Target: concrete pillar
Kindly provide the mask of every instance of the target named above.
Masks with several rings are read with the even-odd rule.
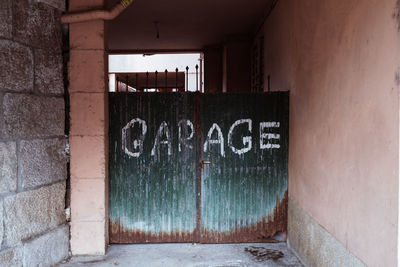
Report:
[[[104,21],[99,20],[95,21],[70,24],[70,63],[69,68],[70,118],[71,122],[70,135],[71,170],[71,250],[73,255],[96,254],[105,254],[108,241],[108,212],[107,208],[108,196],[108,158],[107,153],[108,141],[107,124],[108,112],[107,108],[108,96],[106,83],[107,71],[107,55],[105,51],[105,40],[104,36],[105,28]],[[70,12],[100,8],[104,5],[104,0],[92,0],[88,1],[70,0]]]

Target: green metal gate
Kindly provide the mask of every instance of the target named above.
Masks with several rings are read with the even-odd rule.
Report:
[[[237,242],[262,242],[278,231],[285,231],[287,222],[288,156],[288,127],[289,95],[285,92],[242,94],[157,93],[109,93],[110,119],[109,171],[110,179],[109,200],[110,236],[111,243],[182,242],[218,243]]]

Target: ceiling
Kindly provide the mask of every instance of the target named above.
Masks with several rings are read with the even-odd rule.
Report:
[[[277,0],[160,0],[136,0],[121,15],[112,21],[108,22],[107,32],[108,48],[110,52],[122,52],[171,51],[198,51],[206,46],[221,44],[225,38],[232,36],[254,36],[271,10],[272,3]],[[111,8],[119,0],[106,0],[107,8]],[[157,31],[154,21],[158,21],[159,35],[158,40],[156,36]]]

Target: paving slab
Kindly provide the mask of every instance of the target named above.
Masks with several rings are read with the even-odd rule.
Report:
[[[111,245],[108,250],[106,256],[85,256],[73,257],[67,262],[57,265],[60,267],[106,267],[117,266],[121,267],[142,266],[166,267],[171,266],[196,267],[237,267],[260,266],[303,266],[293,253],[288,248],[286,243],[248,243],[244,244],[160,244],[126,245]]]

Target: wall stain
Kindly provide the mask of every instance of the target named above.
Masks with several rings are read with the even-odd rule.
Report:
[[[395,81],[397,86],[400,86],[400,70],[399,70],[395,72]]]
[[[396,7],[394,9],[393,17],[397,22],[397,28],[400,33],[400,0],[397,0],[396,3]]]

